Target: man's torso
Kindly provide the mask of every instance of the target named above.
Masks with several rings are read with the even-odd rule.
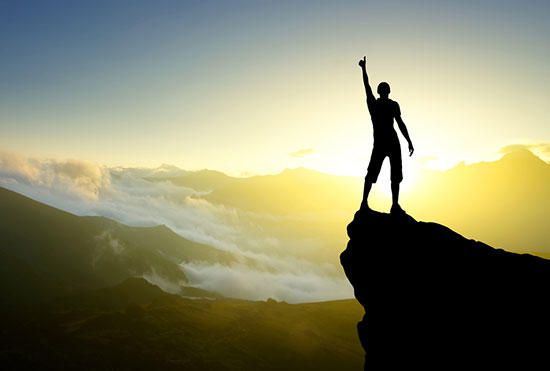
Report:
[[[389,99],[384,99],[370,100],[367,102],[373,126],[374,142],[375,146],[392,146],[399,145],[397,134],[393,127],[394,118],[400,116],[400,109],[398,103],[388,98]]]

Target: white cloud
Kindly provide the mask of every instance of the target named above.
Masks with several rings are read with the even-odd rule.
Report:
[[[289,156],[297,158],[301,158],[308,155],[310,155],[315,151],[311,148],[306,148],[308,149],[301,149],[297,151],[289,153]]]
[[[141,276],[150,283],[159,287],[163,290],[169,293],[176,294],[181,293],[181,286],[186,285],[186,283],[182,281],[183,282],[175,282],[168,280],[162,276],[157,273],[154,267],[150,267],[149,272]]]
[[[270,297],[291,302],[312,301],[352,297],[352,292],[337,264],[320,264],[307,261],[299,256],[299,250],[310,249],[323,242],[310,239],[296,240],[280,235],[271,235],[262,228],[265,223],[293,220],[296,216],[281,217],[247,212],[230,207],[213,204],[201,198],[201,194],[189,188],[177,186],[170,182],[148,181],[143,178],[162,173],[184,173],[178,169],[164,165],[165,170],[108,168],[80,161],[66,161],[29,159],[14,153],[0,152],[0,185],[45,203],[78,215],[93,215],[104,216],[131,226],[153,226],[164,224],[185,238],[231,252],[238,262],[232,266],[193,264],[183,265],[184,271],[192,281],[192,285],[221,293],[227,296],[256,300]],[[98,237],[117,255],[124,254],[124,246],[107,233]],[[153,270],[145,279],[175,293],[179,283],[163,282]],[[255,262],[251,268],[250,261]]]
[[[290,303],[303,302],[311,302],[349,298],[353,296],[353,290],[346,277],[325,276],[311,272],[295,272],[279,271],[273,272],[256,270],[244,265],[223,266],[218,264],[210,265],[199,263],[182,264],[191,285],[204,289],[221,292],[228,296],[238,298],[250,300],[265,300],[269,298],[286,301]]]
[[[34,193],[35,197],[48,198],[55,195],[86,200],[97,200],[101,191],[108,192],[110,185],[110,177],[107,168],[98,166],[84,161],[72,160],[61,161],[51,160],[42,161],[35,159],[27,158],[12,152],[0,151],[0,185],[7,187],[5,188],[18,187]]]

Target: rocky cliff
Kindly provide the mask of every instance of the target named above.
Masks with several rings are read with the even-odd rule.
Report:
[[[419,222],[407,215],[394,215],[359,211],[348,226],[349,244],[340,257],[345,272],[355,290],[355,296],[365,309],[363,320],[358,323],[359,338],[366,352],[365,369],[403,369],[418,366],[424,369],[446,369],[457,367],[479,367],[515,369],[539,369],[548,365],[550,304],[549,306],[550,261],[527,254],[516,254],[493,248],[483,243],[467,239],[440,224]]]

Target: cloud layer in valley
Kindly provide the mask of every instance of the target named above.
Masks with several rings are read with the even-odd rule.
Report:
[[[109,168],[78,160],[42,160],[27,158],[16,153],[0,151],[0,186],[10,189],[39,201],[78,215],[94,215],[103,216],[131,226],[154,226],[164,224],[185,238],[231,252],[237,258],[233,266],[209,265],[199,261],[181,265],[194,286],[219,292],[227,296],[253,300],[262,300],[269,297],[290,302],[297,302],[339,299],[353,296],[351,288],[336,264],[318,264],[285,252],[306,244],[309,248],[316,242],[293,240],[264,232],[258,221],[266,218],[273,222],[274,216],[256,214],[225,206],[213,204],[201,198],[201,193],[192,189],[161,181],[152,182],[144,179],[166,175],[185,175],[186,171],[166,165],[156,169]],[[255,261],[252,267],[244,261]]]

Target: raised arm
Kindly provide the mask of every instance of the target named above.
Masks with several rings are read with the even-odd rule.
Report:
[[[414,148],[407,129],[405,124],[402,119],[400,115],[395,117],[396,121],[401,132],[407,141],[408,142],[409,150],[409,154],[411,157],[414,151]]]
[[[371,106],[372,108],[371,103],[374,103],[376,99],[375,98],[372,92],[372,90],[369,83],[368,76],[366,70],[366,56],[361,60],[359,61],[359,65],[362,69],[362,75],[366,93],[367,99],[367,103],[369,107],[370,110]]]

